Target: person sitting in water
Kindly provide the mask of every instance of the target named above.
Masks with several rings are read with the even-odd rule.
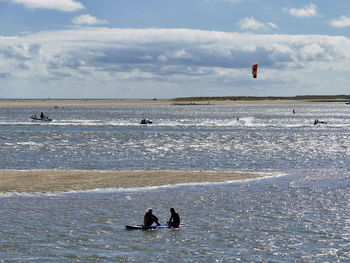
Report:
[[[178,228],[180,224],[180,217],[178,213],[176,213],[174,208],[170,208],[171,216],[168,222],[167,222],[169,226],[174,228]]]
[[[148,208],[145,215],[144,216],[144,227],[149,227],[154,223],[158,224],[156,225],[158,226],[160,225],[159,220],[154,214],[153,216],[152,209],[153,208]]]

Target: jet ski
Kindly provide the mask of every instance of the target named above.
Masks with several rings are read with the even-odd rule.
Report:
[[[35,114],[31,116],[32,121],[33,120],[40,121],[45,121],[47,122],[52,121],[52,118],[47,117],[49,116],[44,115],[43,117],[39,117]]]
[[[314,122],[314,125],[321,124],[327,124],[327,122],[323,121],[319,121],[317,118]]]
[[[152,124],[153,122],[149,120],[145,119],[142,119],[140,123],[141,124]]]

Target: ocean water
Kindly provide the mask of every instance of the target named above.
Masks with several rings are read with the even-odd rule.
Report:
[[[145,262],[256,262],[350,262],[350,170],[350,106],[343,104],[314,104],[310,105],[211,106],[182,106],[83,108],[76,107],[54,108],[0,108],[0,169],[30,170],[37,169],[125,170],[142,169],[243,171],[265,173],[277,173],[280,177],[226,183],[181,185],[156,188],[114,189],[46,195],[36,193],[18,194],[3,194],[0,198],[0,262]],[[169,208],[174,206],[187,226],[178,230],[132,231],[125,230],[125,224],[141,224],[146,207],[152,207],[161,222],[166,222],[170,215]],[[31,121],[29,117],[42,111],[55,119],[49,123]],[[139,125],[143,117],[155,122],[151,125]],[[328,123],[323,125],[314,125],[315,118]]]

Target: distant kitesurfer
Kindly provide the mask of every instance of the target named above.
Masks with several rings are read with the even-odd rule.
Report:
[[[257,75],[258,63],[255,63],[252,67],[252,74],[253,78],[257,78]]]
[[[158,226],[160,225],[159,220],[154,214],[153,216],[152,209],[153,208],[149,208],[146,210],[146,214],[144,216],[144,227],[149,227],[154,223],[158,224],[156,225]]]
[[[295,114],[296,113],[294,109],[293,110],[293,114]]]
[[[171,216],[168,222],[167,222],[169,226],[169,227],[178,228],[180,224],[180,218],[178,213],[176,213],[174,208],[170,208]]]

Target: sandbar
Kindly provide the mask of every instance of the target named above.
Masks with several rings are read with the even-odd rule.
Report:
[[[255,179],[268,176],[274,176],[263,174],[255,173],[216,171],[180,171],[158,170],[136,171],[132,170],[112,171],[78,170],[0,170],[0,193],[55,193],[101,189],[118,188],[124,188],[126,189],[173,185],[192,183],[220,182]]]

